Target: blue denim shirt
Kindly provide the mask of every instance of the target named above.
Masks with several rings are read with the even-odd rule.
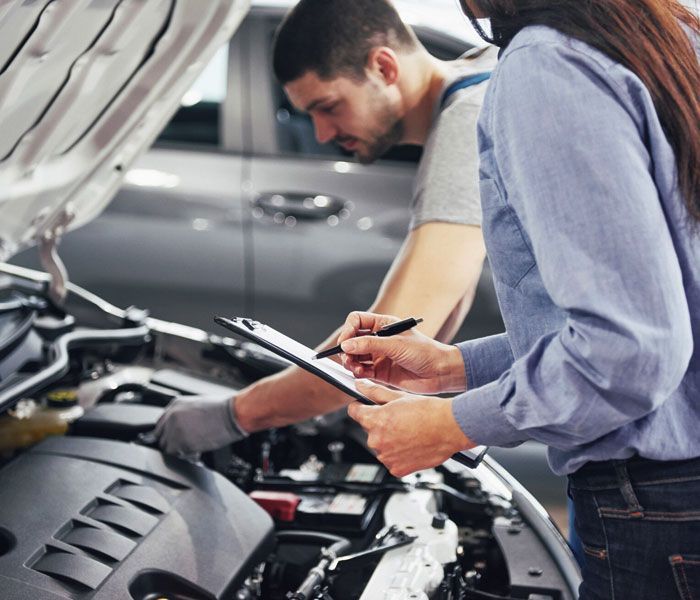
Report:
[[[590,47],[544,26],[524,28],[507,47],[494,73],[479,122],[480,170],[484,236],[507,334],[461,343],[469,390],[454,400],[453,413],[466,435],[478,444],[511,446],[532,438],[548,445],[550,465],[559,474],[571,473],[587,462],[629,457],[635,453],[651,459],[668,460],[700,456],[700,355],[696,349],[700,329],[700,228],[693,232],[678,185],[675,157],[660,123],[648,90],[632,72]]]

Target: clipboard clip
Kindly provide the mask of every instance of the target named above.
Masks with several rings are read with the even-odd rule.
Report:
[[[255,331],[257,323],[247,319],[241,319],[242,322],[245,327],[252,331]]]
[[[227,327],[226,323],[232,323],[241,324],[249,330],[254,332],[258,329],[263,327],[262,324],[251,319],[239,317],[227,318],[216,316],[213,320],[222,326]]]

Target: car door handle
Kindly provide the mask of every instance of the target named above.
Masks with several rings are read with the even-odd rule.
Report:
[[[263,213],[272,216],[293,217],[299,220],[325,220],[334,215],[347,216],[352,205],[337,197],[325,194],[303,193],[289,193],[269,192],[259,194],[253,201],[253,206]]]

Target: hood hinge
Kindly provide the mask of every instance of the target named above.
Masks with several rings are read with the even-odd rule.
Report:
[[[58,254],[57,250],[61,237],[69,223],[74,219],[73,211],[64,210],[55,219],[52,227],[45,229],[38,238],[38,248],[41,265],[51,278],[49,285],[48,295],[55,304],[62,306],[67,294],[68,274],[65,266]]]

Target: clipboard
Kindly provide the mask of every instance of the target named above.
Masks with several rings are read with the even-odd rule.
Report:
[[[376,404],[362,394],[356,387],[354,375],[336,362],[328,358],[315,360],[316,351],[305,346],[299,342],[268,326],[251,319],[238,317],[229,318],[217,316],[213,320],[225,328],[247,339],[280,356],[329,383],[364,404],[371,405]],[[489,448],[481,446],[469,450],[456,453],[452,459],[468,467],[473,468],[477,467]]]

